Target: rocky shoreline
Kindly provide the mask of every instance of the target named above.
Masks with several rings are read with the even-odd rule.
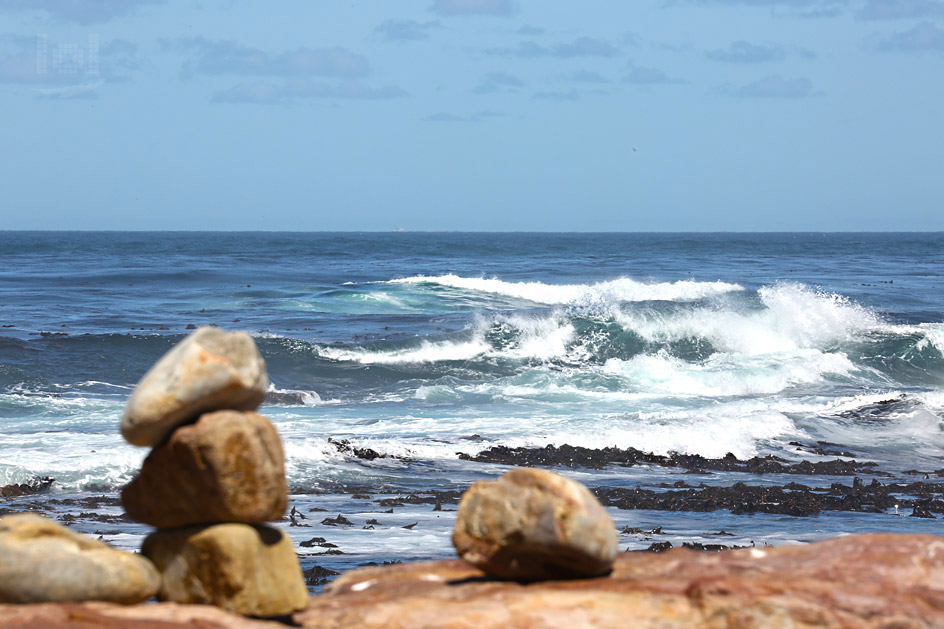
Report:
[[[807,471],[805,465],[780,474],[743,471],[738,482],[720,482],[707,475],[680,474],[680,480],[630,487],[590,485],[590,490],[610,510],[620,532],[621,549],[660,551],[671,547],[713,551],[764,543],[764,524],[753,519],[756,514],[783,515],[800,520],[815,518],[824,513],[861,513],[889,519],[891,531],[914,518],[931,521],[944,515],[944,480],[933,472],[912,472],[921,480],[910,480],[871,465],[858,470],[863,476],[836,475],[835,480],[820,474],[815,466]],[[299,493],[295,487],[289,497],[290,510],[278,523],[293,538],[309,594],[315,594],[345,571],[381,564],[446,557],[451,550],[443,532],[449,528],[464,487],[424,490],[360,484],[356,486],[332,487],[330,496],[323,493]],[[64,524],[130,550],[138,548],[146,530],[124,514],[118,494],[83,496],[61,495],[52,479],[37,479],[33,482],[0,488],[0,514],[22,511],[46,513]],[[429,536],[431,526],[439,532],[441,553],[418,554],[395,547],[364,552],[358,539],[372,541],[376,533],[393,529]],[[612,451],[591,451],[564,446],[537,449],[552,468],[581,469],[575,462],[563,467],[559,458],[547,458],[548,451],[578,462],[584,459],[568,456],[572,450],[596,460],[612,455]],[[705,514],[713,517],[699,528],[666,527],[660,512]],[[744,462],[727,458],[698,460],[700,468],[747,467]],[[502,460],[500,464],[533,464],[535,455]],[[726,519],[715,521],[718,514],[726,514]],[[481,463],[487,468],[495,463]]]

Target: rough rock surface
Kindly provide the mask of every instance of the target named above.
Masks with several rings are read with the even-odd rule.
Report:
[[[144,446],[155,446],[164,440],[174,428],[195,418],[204,412],[223,409],[242,410],[255,410],[263,400],[269,383],[264,362],[252,338],[244,332],[228,332],[209,326],[199,328],[167,353],[145,374],[129,398],[121,422],[121,431],[126,440],[135,445]]]
[[[891,628],[944,627],[944,537],[882,534],[845,537],[808,545],[708,553],[681,549],[660,553],[622,553],[608,578],[523,584],[494,581],[462,561],[441,561],[356,570],[340,576],[302,612],[293,616],[296,622],[310,628],[458,628],[571,629],[575,627],[694,628],[746,628],[776,627]]]
[[[0,605],[0,625],[5,629],[59,629],[63,628],[78,629],[170,629],[188,627],[203,629],[285,629],[285,624],[246,618],[211,606],[201,605],[182,605],[171,603],[135,606],[123,606],[107,603],[91,602],[87,603],[16,605]]]
[[[75,533],[52,521],[34,514],[14,514],[0,518],[0,603],[58,602],[99,600],[126,604],[137,603],[153,597],[157,593],[160,582],[159,574],[151,562],[141,556],[116,550],[95,539]],[[0,625],[5,624],[0,616]]]
[[[618,538],[612,520],[593,495],[583,485],[547,471],[531,469],[517,469],[504,474],[495,482],[475,482],[463,496],[459,505],[453,537],[453,543],[459,555],[468,562],[494,577],[525,581],[599,576],[609,572],[618,551]]]
[[[219,411],[202,415],[195,424],[183,426],[174,431],[168,440],[155,448],[145,460],[139,473],[122,491],[122,502],[126,512],[133,519],[160,528],[167,528],[223,522],[260,523],[277,520],[283,515],[287,505],[287,486],[285,481],[283,452],[277,431],[269,420],[255,412]]]
[[[276,528],[229,523],[203,527],[193,527],[158,531],[146,537],[142,551],[160,569],[163,579],[159,599],[186,604],[212,604],[232,612],[259,617],[281,616],[303,609],[308,601],[307,592],[291,539]]]

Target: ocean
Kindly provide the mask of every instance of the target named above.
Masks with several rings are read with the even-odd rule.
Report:
[[[196,326],[211,324],[252,333],[267,363],[272,385],[262,412],[273,420],[283,440],[296,522],[282,521],[301,554],[316,589],[333,572],[371,563],[452,557],[449,538],[456,498],[472,481],[495,477],[516,464],[544,465],[596,490],[621,531],[621,548],[639,551],[666,543],[705,548],[796,543],[864,531],[942,532],[944,468],[944,233],[847,233],[713,234],[0,232],[0,486],[30,482],[42,492],[0,499],[0,510],[38,509],[122,548],[137,548],[148,528],[126,521],[116,497],[148,452],[122,442],[117,426],[126,397],[149,366]]]

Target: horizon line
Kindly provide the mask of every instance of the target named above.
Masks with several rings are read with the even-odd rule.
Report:
[[[61,229],[41,228],[39,229],[0,229],[0,234],[26,233],[217,233],[238,234],[242,233],[303,234],[494,234],[525,234],[570,235],[575,234],[598,235],[653,234],[695,234],[706,235],[729,234],[912,234],[943,234],[944,229],[914,230],[743,230],[697,230],[693,231],[679,230],[598,231],[530,230],[412,230],[403,229],[383,230],[304,230],[258,229],[219,230],[209,229]]]

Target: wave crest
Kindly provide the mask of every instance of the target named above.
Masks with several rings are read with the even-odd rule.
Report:
[[[543,305],[570,305],[615,304],[622,302],[661,301],[694,301],[726,293],[745,290],[741,285],[722,282],[699,282],[691,280],[649,283],[623,278],[590,284],[548,284],[540,282],[509,282],[494,278],[474,278],[448,274],[437,276],[416,276],[391,280],[386,283],[432,285],[491,294],[520,299]]]

